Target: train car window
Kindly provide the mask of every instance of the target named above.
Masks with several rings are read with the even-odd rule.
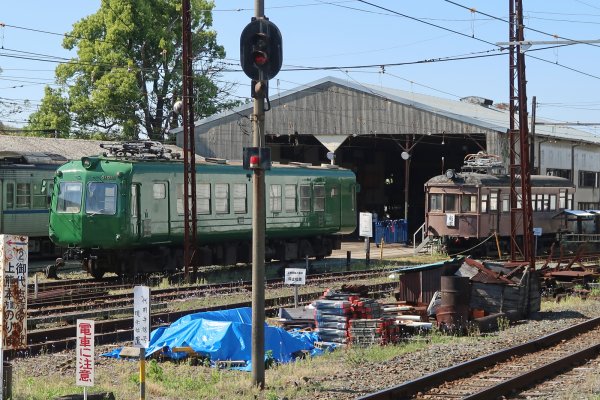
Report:
[[[196,203],[197,211],[196,209],[197,214],[211,214],[211,188],[209,183],[196,183]]]
[[[183,184],[178,184],[177,187],[177,194],[176,205],[177,213],[180,214],[184,214],[184,188]]]
[[[82,182],[60,182],[57,203],[57,213],[79,213],[81,209],[82,186]]]
[[[247,191],[246,184],[234,184],[233,191],[233,207],[235,213],[247,213],[247,200],[246,202],[247,195]]]
[[[270,185],[269,192],[269,200],[270,208],[271,212],[282,212],[282,189],[281,185],[277,184],[272,184],[274,185]]]
[[[7,183],[6,186],[6,208],[9,209],[13,209],[14,207],[14,184],[12,183]]]
[[[476,196],[472,195],[463,194],[461,197],[461,209],[460,211],[464,213],[469,212],[475,212],[476,210]]]
[[[86,213],[94,215],[98,214],[107,215],[112,215],[116,214],[117,187],[116,183],[95,182],[89,182],[87,186],[85,207],[86,209]]]
[[[446,194],[445,197],[445,206],[444,210],[447,212],[449,211],[453,212],[457,211],[457,205],[458,207],[457,200],[457,195],[453,194]]]
[[[323,185],[315,185],[314,188],[314,203],[313,207],[314,211],[324,211],[325,209],[325,186]]]
[[[154,183],[153,186],[153,198],[156,199],[165,199],[166,197],[166,184],[164,183]]]
[[[46,208],[46,196],[43,189],[43,184],[41,183],[33,183],[32,186],[33,197],[32,204],[32,208]]]
[[[559,208],[561,209],[565,209],[566,207],[566,193],[564,190],[560,190],[559,195]]]
[[[215,184],[215,211],[222,214],[229,213],[229,184],[224,184]]]
[[[481,208],[481,213],[487,213],[488,207],[488,195],[486,194],[482,194],[481,197],[481,205],[480,210]]]
[[[31,185],[28,183],[16,183],[16,208],[31,208]]]
[[[498,197],[498,192],[490,192],[489,205],[489,210],[492,211],[498,211],[498,201],[499,195]]]
[[[288,212],[296,212],[296,185],[285,184],[285,194],[284,192],[285,199],[285,211]]]
[[[442,194],[430,194],[429,197],[429,211],[442,211]]]
[[[550,194],[549,197],[549,209],[550,211],[554,211],[557,210],[557,196],[554,194]]]
[[[299,210],[302,211],[310,211],[311,189],[312,188],[308,185],[300,185],[299,188]]]
[[[538,194],[536,200],[536,207],[537,211],[542,211],[545,209],[544,206],[544,197],[542,194]]]
[[[508,195],[503,195],[502,198],[502,212],[509,212],[510,210],[510,196]]]

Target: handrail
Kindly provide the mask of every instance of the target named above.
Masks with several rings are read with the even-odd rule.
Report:
[[[562,240],[566,242],[600,242],[600,234],[565,234],[562,236]]]
[[[425,231],[425,222],[414,232],[413,237],[413,250],[415,250],[417,246],[416,239],[417,235],[421,230],[421,240],[418,242],[420,243],[424,241],[426,236]]]

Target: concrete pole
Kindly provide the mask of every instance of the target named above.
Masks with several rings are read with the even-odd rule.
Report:
[[[253,178],[252,261],[252,380],[253,385],[263,389],[265,385],[264,340],[265,304],[265,273],[264,269],[265,257],[266,212],[265,207],[265,172],[261,167],[254,169]],[[262,85],[262,90],[257,90],[254,102],[252,121],[253,135],[253,147],[264,147],[264,99],[266,87],[266,81],[259,81],[256,85]],[[255,0],[255,15],[257,19],[264,17],[264,0]]]

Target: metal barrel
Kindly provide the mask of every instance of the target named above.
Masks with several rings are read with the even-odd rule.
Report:
[[[470,291],[469,278],[465,277],[451,276],[441,276],[441,304],[436,313],[436,320],[440,328],[451,331],[463,331],[468,320]]]

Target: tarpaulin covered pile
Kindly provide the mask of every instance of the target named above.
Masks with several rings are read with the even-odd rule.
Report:
[[[146,351],[147,356],[160,352],[163,356],[175,359],[181,359],[188,355],[184,352],[174,352],[170,349],[178,347],[189,347],[197,353],[210,357],[211,362],[229,360],[246,361],[246,369],[250,369],[251,351],[251,308],[239,308],[228,310],[205,312],[191,314],[181,318],[167,327],[162,327],[152,331],[149,345]],[[313,342],[318,338],[313,334],[297,334],[293,335],[281,328],[265,325],[265,352],[270,351],[273,359],[283,363],[293,360],[293,354],[301,350],[313,351]],[[104,355],[109,356],[119,356],[117,351]]]

